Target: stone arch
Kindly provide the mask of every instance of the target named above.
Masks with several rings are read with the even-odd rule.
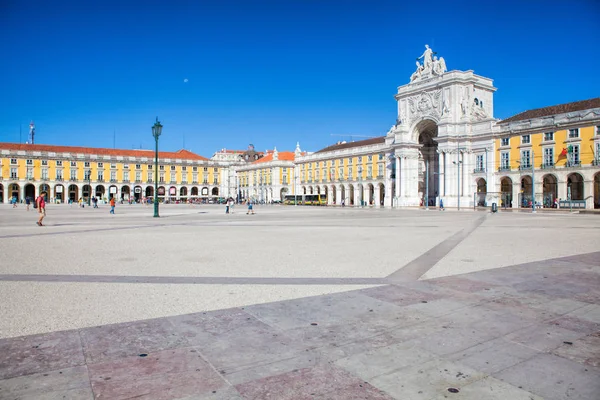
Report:
[[[188,191],[187,187],[184,186],[180,188],[179,193],[180,197],[187,197]]]
[[[596,209],[600,209],[600,172],[599,172],[594,175],[593,182],[594,188],[593,186],[594,202],[594,208]]]
[[[118,189],[116,185],[111,185],[110,187],[109,185],[108,199],[115,197],[115,201],[118,193]]]
[[[134,198],[136,202],[140,201],[142,196],[142,187],[138,185],[136,186],[135,186],[133,190],[134,194]]]
[[[354,186],[353,184],[349,184],[348,187],[348,192],[346,202],[347,205],[354,205],[354,194],[355,196],[354,190]]]
[[[36,190],[34,185],[30,183],[24,186],[24,192],[25,198],[29,197],[31,199],[35,199],[36,197]]]
[[[9,184],[9,192],[8,192],[10,199],[15,198],[18,203],[21,199],[20,192],[20,185],[16,183],[11,183],[13,184]]]
[[[554,203],[558,196],[558,181],[557,177],[553,174],[545,174],[542,179],[543,204],[544,207],[554,207]]]
[[[219,188],[218,187],[214,187],[211,192],[211,195],[216,196],[218,196],[219,192]]]
[[[68,188],[68,192],[67,194],[69,199],[76,202],[79,198],[79,189],[77,185],[73,184],[70,184]]]
[[[198,187],[194,186],[191,188],[190,195],[196,197],[198,196]]]
[[[375,201],[378,201],[378,199],[375,199],[375,188],[373,184],[369,183],[368,185],[367,183],[367,199],[364,200],[367,202],[367,205],[375,205]]]
[[[147,186],[145,190],[145,197],[151,198],[154,197],[154,187],[152,186]]]
[[[105,196],[105,187],[102,185],[97,185],[95,189],[95,196],[99,198],[99,199],[103,199]]]
[[[131,196],[131,189],[128,185],[124,185],[121,189],[120,199],[123,200],[128,201]]]
[[[522,175],[520,181],[520,193],[519,206],[521,207],[528,208],[532,207],[532,203],[534,200],[532,196],[532,187],[533,183],[531,175]]]
[[[571,200],[584,200],[584,182],[583,178],[581,174],[575,172],[570,174],[567,178],[567,196],[569,193],[569,189],[571,196]]]
[[[66,200],[66,192],[64,186],[61,184],[56,184],[53,191],[55,200],[59,202],[65,202]]]
[[[0,203],[3,203],[4,201],[4,187],[2,183],[0,183]]]
[[[331,185],[332,186],[329,188],[331,200],[330,198],[330,204],[337,204],[337,189],[335,185]]]
[[[513,182],[511,178],[505,176],[500,179],[501,204],[502,207],[512,207],[513,187]]]
[[[385,205],[385,185],[384,183],[380,183],[378,184],[379,188],[379,199],[378,199],[380,207]]]
[[[439,162],[437,137],[438,137],[438,121],[431,117],[426,117],[421,119],[413,125],[413,130],[412,137],[414,141],[420,144],[418,166],[418,194],[421,200],[425,203],[425,198],[435,199],[439,192]],[[427,177],[429,182],[427,185]],[[428,193],[424,192],[428,189]]]

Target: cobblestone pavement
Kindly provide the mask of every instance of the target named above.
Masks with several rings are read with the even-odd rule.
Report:
[[[264,206],[251,216],[239,207],[233,215],[225,215],[223,206],[163,206],[160,219],[152,219],[150,207],[118,206],[114,217],[107,210],[51,205],[45,227],[35,226],[35,212],[0,206],[0,399],[497,399],[598,399],[600,388],[600,262],[598,217],[589,215],[415,211]]]

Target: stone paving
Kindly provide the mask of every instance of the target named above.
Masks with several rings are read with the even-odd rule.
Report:
[[[121,205],[113,219],[106,208],[97,210],[55,206],[49,209],[46,228],[34,226],[35,214],[0,206],[0,350],[0,399],[502,399],[598,399],[600,391],[600,231],[597,216],[505,214],[287,207],[259,207],[256,215],[224,215],[220,206],[168,206],[161,209],[162,219],[151,219],[149,208]]]

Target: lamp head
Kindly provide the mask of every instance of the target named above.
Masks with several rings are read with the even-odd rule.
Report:
[[[158,138],[161,134],[163,125],[159,122],[158,117],[156,117],[156,121],[154,125],[152,127],[152,134],[155,139],[159,139]]]

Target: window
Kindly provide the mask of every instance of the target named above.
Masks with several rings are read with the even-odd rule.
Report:
[[[10,171],[10,178],[13,179],[18,179],[18,175],[17,170],[18,172],[17,168],[11,168]]]
[[[578,138],[579,136],[579,129],[577,128],[573,129],[569,129],[569,132],[568,137],[571,138]]]
[[[218,172],[218,168],[214,168],[213,172],[214,170],[214,172]]]
[[[380,153],[382,154],[378,154],[378,159],[379,161],[383,161],[385,157],[384,154]]]
[[[340,167],[338,171],[338,177],[339,179],[343,179],[343,168]]]
[[[152,172],[148,172],[147,176],[147,180],[150,184],[151,183],[153,182],[153,174]]]
[[[522,135],[522,142],[520,143],[525,144],[529,144],[531,143],[530,138],[531,140],[531,136],[529,135]]]
[[[544,141],[553,141],[554,139],[554,132],[548,132],[544,133]]]
[[[596,162],[596,166],[600,160],[600,142],[596,142],[595,147],[595,159],[597,163]]]
[[[580,146],[578,145],[569,145],[568,150],[568,159],[567,166],[579,166],[580,164]]]
[[[116,171],[111,171],[110,174],[110,178],[111,182],[116,182]]]
[[[98,168],[104,168],[104,167],[102,162],[98,162],[97,165]]]
[[[128,182],[129,182],[129,171],[124,171],[123,174],[123,181]]]
[[[362,178],[362,174],[363,170],[362,171],[362,166],[359,165],[357,169],[357,175],[358,179],[361,179]]]
[[[165,181],[165,174],[164,172],[160,172],[159,175],[159,181],[160,183],[164,183]]]
[[[204,172],[207,172],[208,170],[207,166],[206,168],[205,166],[203,169]]]
[[[509,144],[510,138],[506,137],[507,138],[502,138],[501,141],[501,146],[509,146],[510,142]]]
[[[358,163],[362,163],[362,156],[359,156],[358,159]]]
[[[369,162],[372,161],[372,155],[368,155],[368,160]]]
[[[530,168],[531,168],[531,159],[530,154],[531,156],[531,151],[529,150],[523,150],[521,153],[521,169]]]
[[[141,182],[141,171],[136,171],[135,176],[136,183],[137,182]]]
[[[71,161],[70,164],[71,167],[77,167],[77,163],[75,161]]]
[[[170,170],[173,171],[177,170],[176,169],[176,167],[174,166],[170,166]]]
[[[48,180],[48,170],[47,168],[43,168],[41,171],[41,179],[44,180]]]
[[[17,165],[18,163],[17,164],[17,159],[15,158],[11,158],[10,163],[12,165]]]
[[[129,169],[129,165],[128,164],[124,164],[123,167],[123,169]]]
[[[63,179],[63,174],[62,170],[57,170],[56,173],[56,180],[58,181],[62,181]]]
[[[70,180],[72,181],[76,181],[77,179],[77,170],[75,170],[71,169],[70,172]]]
[[[90,162],[84,162],[84,167],[89,168],[90,166]]]
[[[63,166],[63,162],[61,160],[57,160],[56,162],[56,166]]]
[[[110,168],[112,169],[116,169],[117,167],[117,165],[115,164],[111,164]]]
[[[352,165],[353,161],[352,157],[351,159],[350,157],[348,160],[348,165]]]
[[[27,159],[26,161],[26,165],[30,166],[33,165],[33,160],[31,159]]]
[[[185,166],[180,167],[182,168],[182,171],[187,171],[187,167]]]
[[[187,183],[187,174],[186,172],[182,172],[182,183]],[[184,166],[183,168],[185,168]]]
[[[348,169],[348,173],[349,179],[353,179],[353,167],[349,167]]]
[[[510,165],[509,152],[502,152],[501,155],[501,169],[510,169]]]
[[[140,164],[136,164],[135,167],[136,170],[140,170],[141,169],[141,165]]]
[[[193,173],[192,176],[193,183],[197,183],[198,181],[198,175],[197,173]],[[196,168],[195,166],[194,168]]]
[[[164,165],[160,165],[159,168],[160,171],[164,171],[165,167],[164,169]]]
[[[370,165],[368,165],[367,176],[367,178],[372,178],[372,166]],[[371,157],[370,155],[369,157]]]
[[[214,185],[218,184],[218,178],[215,176],[213,180],[213,184],[216,184]],[[269,185],[271,182],[271,178],[269,175],[268,180]]]
[[[48,165],[48,161],[46,160],[42,160],[41,163],[42,166],[46,166]]]
[[[208,183],[208,175],[204,174],[206,175],[203,175],[203,183],[206,184]],[[256,183],[256,178],[255,181]]]
[[[103,173],[105,171],[99,170],[97,172],[97,180],[101,182],[105,181],[104,180],[104,176]]]
[[[153,169],[153,165],[151,164],[150,164],[147,166],[148,170],[152,170]]]
[[[476,156],[476,167],[475,172],[483,172],[485,171],[484,166],[484,155],[482,154],[480,154]]]
[[[194,171],[192,172],[196,172],[197,171],[197,167],[194,166],[192,170]]]
[[[26,179],[33,179],[33,170],[30,168],[28,168],[26,174]]]
[[[380,164],[378,166],[377,172],[378,171],[377,173],[379,178],[383,177],[383,166],[384,165]]]
[[[91,172],[90,170],[86,170],[84,174],[84,180],[88,181],[91,180]]]
[[[554,166],[554,149],[550,147],[548,147],[543,149],[543,165],[547,167],[550,166]]]

